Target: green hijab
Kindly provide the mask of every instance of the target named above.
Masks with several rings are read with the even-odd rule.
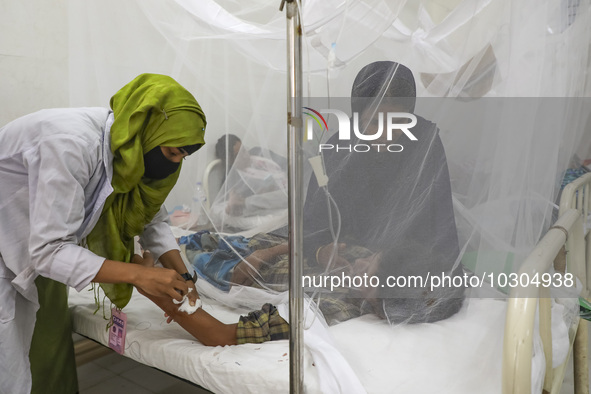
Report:
[[[205,115],[194,97],[171,77],[154,74],[141,74],[111,97],[110,105],[114,113],[114,122],[110,130],[113,161],[112,194],[107,198],[98,222],[87,237],[87,246],[96,254],[111,260],[130,262],[134,249],[134,236],[139,235],[160,209],[170,191],[177,181],[181,168],[171,175],[161,180],[151,180],[143,177],[144,171],[143,155],[158,146],[179,147],[197,144],[204,144]],[[129,284],[100,284],[106,295],[118,308],[123,308],[129,301],[134,287]]]

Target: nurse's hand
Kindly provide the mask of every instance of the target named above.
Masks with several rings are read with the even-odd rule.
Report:
[[[137,264],[147,267],[154,267],[155,261],[153,254],[149,250],[144,251],[142,256],[135,254],[130,262]],[[188,289],[188,296],[190,303],[190,305],[195,306],[196,301],[199,297],[197,291],[193,282],[187,281]],[[138,290],[142,289],[138,287]],[[187,293],[183,293],[183,295]]]
[[[142,289],[146,293],[153,296],[160,297],[167,296],[178,301],[182,301],[183,295],[188,293],[189,284],[174,270],[165,268],[153,267],[151,268],[144,268],[136,280],[133,284],[137,287]]]
[[[180,274],[178,275],[189,273],[181,256],[179,250],[170,250],[161,255],[159,259],[160,262],[164,267],[173,269]],[[187,295],[190,305],[194,306],[199,296],[196,290],[195,285],[192,280],[186,280],[187,290],[183,291],[181,295]],[[144,261],[147,258],[144,252]],[[188,289],[192,289],[191,292],[187,293]]]
[[[184,280],[179,273],[172,269],[153,267],[147,267],[143,265],[125,263],[108,259],[103,262],[101,267],[92,281],[100,283],[129,283],[140,288],[148,294],[155,296],[172,298],[181,301],[182,295],[188,293],[188,284]]]
[[[153,254],[147,250],[143,252],[143,256],[135,255],[132,261],[147,267],[153,267],[155,264],[155,260]],[[191,306],[194,306],[199,296],[194,282],[185,280],[188,286],[188,293],[183,293],[182,295],[187,294],[187,297]],[[172,269],[175,265],[167,267]],[[166,261],[166,256],[162,259]]]

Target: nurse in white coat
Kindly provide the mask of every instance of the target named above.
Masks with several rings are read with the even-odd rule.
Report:
[[[116,93],[111,100],[111,108],[54,109],[41,111],[19,118],[0,129],[0,393],[63,393],[78,392],[69,318],[67,314],[67,285],[80,291],[92,282],[97,282],[116,306],[123,308],[130,298],[133,285],[152,295],[180,299],[188,292],[193,304],[196,298],[193,284],[180,257],[179,249],[165,220],[164,200],[178,178],[181,159],[204,145],[205,116],[194,97],[170,77],[143,73]],[[150,268],[128,262],[139,257],[133,255],[133,238],[139,234],[143,244],[166,268]]]

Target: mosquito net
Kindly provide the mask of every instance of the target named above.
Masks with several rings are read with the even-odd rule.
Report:
[[[591,35],[591,6],[586,0],[416,0],[306,0],[300,6],[303,63],[302,154],[304,166],[303,261],[307,327],[317,320],[331,327],[365,317],[365,324],[382,327],[440,322],[465,314],[484,298],[506,298],[510,285],[497,279],[514,273],[556,217],[556,204],[565,172],[591,157],[589,150],[589,46]],[[104,106],[119,87],[142,72],[169,74],[194,94],[207,115],[206,146],[187,159],[166,206],[188,264],[200,275],[199,294],[233,306],[259,310],[264,303],[280,305],[287,301],[289,269],[288,238],[287,57],[285,12],[279,11],[280,0],[126,1],[70,1],[62,12],[68,23],[59,31],[68,41],[66,84],[70,92],[64,106]],[[490,328],[484,324],[470,329],[479,332],[470,352],[488,354]],[[64,76],[62,70],[35,70],[38,75]],[[500,360],[491,358],[478,368],[498,368]],[[371,368],[357,361],[353,371]],[[340,342],[336,348],[346,354],[348,347]],[[360,330],[358,341],[369,339]],[[446,332],[437,340],[448,341]]]

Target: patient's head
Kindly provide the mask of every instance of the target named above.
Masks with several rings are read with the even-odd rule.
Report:
[[[219,138],[216,144],[215,149],[216,157],[222,161],[224,167],[229,169],[233,166],[238,156],[241,149],[242,145],[240,138],[233,134],[226,134]]]

